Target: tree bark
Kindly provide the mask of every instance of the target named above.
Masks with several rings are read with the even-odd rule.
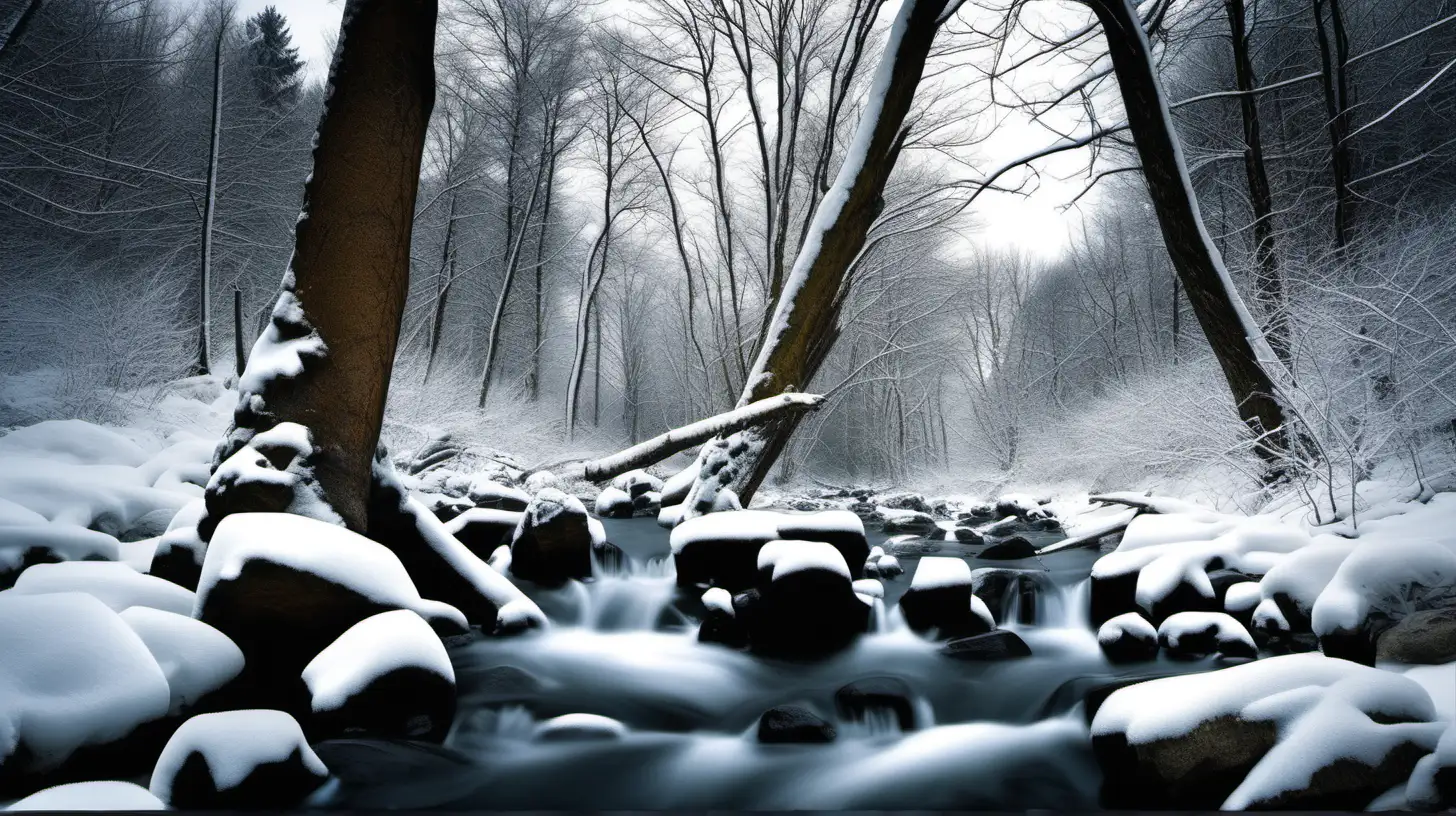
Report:
[[[222,54],[230,8],[226,6],[219,6],[218,28],[213,45],[213,65],[214,69],[209,149],[199,265],[199,329],[197,355],[193,373],[200,375],[210,373],[211,293],[213,234],[215,218],[222,109]]]
[[[1253,217],[1254,252],[1257,269],[1256,280],[1260,296],[1269,309],[1267,336],[1271,347],[1286,366],[1290,364],[1290,338],[1282,275],[1275,246],[1273,200],[1265,165],[1256,94],[1257,81],[1250,52],[1244,0],[1226,0],[1225,6],[1230,29],[1235,69],[1236,88],[1240,91],[1240,109],[1243,127],[1245,172]]]
[[[869,229],[884,206],[882,195],[905,138],[904,126],[947,0],[905,0],[898,13],[852,142],[831,189],[818,206],[815,219],[779,297],[758,356],[739,401],[739,406],[808,386],[838,337],[846,274],[864,246]],[[705,447],[700,463],[727,452],[728,465],[710,467],[712,478],[705,481],[701,476],[690,492],[685,516],[711,510],[717,489],[731,488],[745,504],[763,481],[796,428],[800,417],[793,416],[738,433],[736,443]]]
[[[1353,200],[1349,184],[1352,166],[1351,151],[1348,141],[1348,112],[1350,104],[1346,74],[1346,64],[1348,60],[1348,41],[1339,0],[1313,0],[1312,6],[1318,47],[1321,63],[1321,79],[1326,106],[1327,130],[1331,145],[1331,178],[1335,202],[1334,221],[1334,241],[1337,252],[1343,252],[1349,241],[1349,229]],[[1325,30],[1324,9],[1326,2],[1329,7],[1333,37],[1333,54],[1330,34]]]
[[[410,246],[423,144],[434,99],[434,40],[437,0],[348,0],[313,152],[313,171],[305,186],[303,213],[296,226],[294,254],[265,340],[279,345],[316,334],[315,353],[301,354],[297,373],[265,369],[269,355],[253,354],[230,437],[218,453],[223,460],[258,433],[286,420],[306,426],[312,432],[312,471],[326,501],[350,528],[364,533],[372,473],[408,286]]]
[[[1284,411],[1274,395],[1274,383],[1267,367],[1280,364],[1241,301],[1220,256],[1203,223],[1176,133],[1156,71],[1148,40],[1130,0],[1086,0],[1101,24],[1143,172],[1170,258],[1207,339],[1221,367],[1243,420],[1256,434],[1265,435],[1258,449],[1267,460],[1275,460],[1284,447]]]

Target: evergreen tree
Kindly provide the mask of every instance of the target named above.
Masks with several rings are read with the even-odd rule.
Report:
[[[302,81],[299,73],[304,63],[298,56],[298,49],[291,46],[291,35],[285,17],[273,6],[269,6],[246,22],[251,78],[261,103],[266,107],[278,110],[290,107],[297,101]]]

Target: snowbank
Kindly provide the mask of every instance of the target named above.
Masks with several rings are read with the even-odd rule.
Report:
[[[168,809],[165,804],[145,788],[130,782],[114,781],[90,781],[65,784],[41,790],[10,805],[6,811],[158,811]]]
[[[244,668],[244,654],[231,640],[211,626],[184,615],[143,606],[134,606],[121,612],[120,617],[141,639],[164,673],[170,689],[169,714],[180,714],[207,694],[217,690],[238,676]]]
[[[26,569],[18,578],[12,592],[25,595],[37,595],[62,592],[81,592],[93,596],[118,613],[132,607],[148,607],[185,616],[191,615],[195,602],[195,594],[169,581],[139,573],[127,564],[112,562],[77,561],[54,564],[39,564]]]

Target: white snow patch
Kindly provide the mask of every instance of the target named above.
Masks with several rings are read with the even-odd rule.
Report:
[[[972,584],[971,568],[960,558],[932,556],[921,559],[912,579],[911,590],[925,590]]]
[[[732,602],[732,596],[727,590],[719,587],[713,587],[704,592],[701,598],[703,605],[710,610],[716,610],[724,612],[731,616],[735,614]]]
[[[1227,612],[1234,613],[1252,612],[1262,600],[1262,591],[1260,583],[1255,581],[1247,581],[1234,584],[1228,587],[1225,597],[1224,605]]]
[[[66,592],[82,592],[96,597],[117,613],[135,606],[149,607],[182,615],[190,615],[195,605],[195,593],[169,581],[140,573],[126,564],[114,562],[73,561],[53,564],[37,564],[21,573],[11,591],[22,595],[36,595]]]
[[[767,543],[758,551],[758,570],[772,569],[772,580],[776,581],[790,574],[815,569],[842,575],[848,581],[850,577],[850,572],[841,553],[830,544],[816,541],[794,540],[775,540]]]
[[[75,592],[35,595],[0,591],[0,746],[0,761],[19,743],[26,745],[39,769],[55,767],[82,745],[107,743],[123,737],[140,724],[166,715],[171,702],[166,676],[141,639],[114,611],[92,596]]]
[[[1100,644],[1109,645],[1118,641],[1127,636],[1133,636],[1141,640],[1154,640],[1157,636],[1157,630],[1141,614],[1134,612],[1129,612],[1114,617],[1104,622],[1097,632],[1097,639]]]
[[[41,790],[10,805],[6,811],[155,811],[166,810],[167,806],[145,788],[130,782],[116,781],[88,781],[59,785]]]
[[[170,691],[170,714],[176,715],[205,695],[220,688],[240,674],[245,664],[244,654],[228,637],[211,626],[185,615],[144,606],[134,606],[121,612],[120,617],[141,639],[166,676]]]

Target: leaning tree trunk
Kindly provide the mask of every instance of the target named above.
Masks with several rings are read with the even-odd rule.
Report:
[[[220,462],[259,433],[286,421],[307,427],[312,437],[310,468],[323,499],[352,530],[364,531],[371,478],[408,284],[410,243],[424,136],[434,100],[433,50],[437,0],[348,0],[313,152],[313,172],[305,186],[303,213],[296,227],[294,254],[268,329],[255,347],[240,387],[241,395],[232,430],[217,454]]]
[[[819,205],[812,224],[780,294],[760,350],[738,403],[740,407],[787,391],[807,388],[837,338],[846,274],[864,246],[869,229],[884,205],[882,195],[905,138],[904,126],[947,0],[905,0],[898,13],[853,139],[833,185]],[[684,518],[720,507],[717,496],[724,487],[732,490],[742,502],[748,501],[767,475],[797,426],[801,415],[793,415],[708,445],[699,456],[699,477],[688,495]]]
[[[1096,14],[1104,34],[1147,185],[1170,258],[1205,335],[1221,367],[1244,422],[1264,438],[1258,449],[1267,460],[1276,460],[1284,450],[1284,411],[1274,396],[1274,384],[1269,371],[1281,365],[1238,295],[1219,253],[1205,227],[1160,82],[1156,74],[1149,43],[1131,0],[1084,0]]]

